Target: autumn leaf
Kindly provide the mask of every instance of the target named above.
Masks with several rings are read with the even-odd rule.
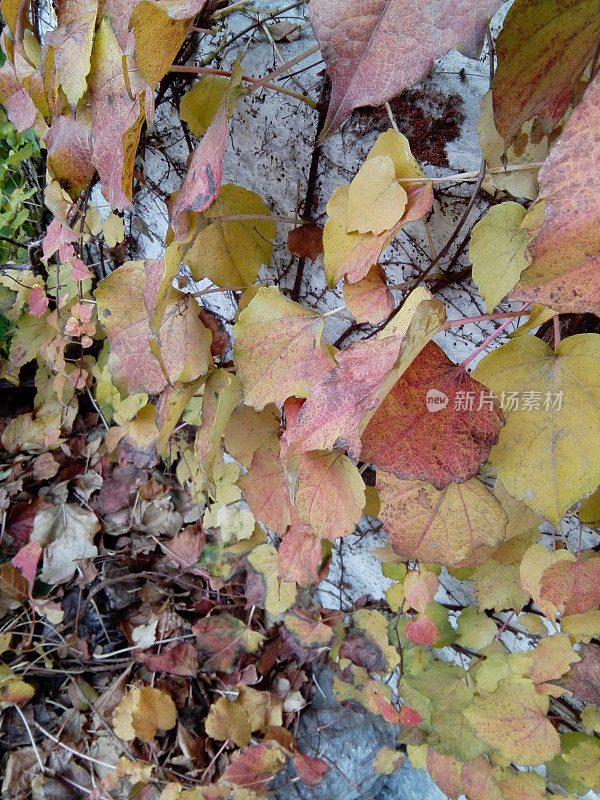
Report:
[[[403,481],[385,472],[377,472],[377,486],[381,500],[381,517],[385,531],[396,553],[403,558],[414,559],[451,566],[476,558],[478,549],[490,545],[498,545],[504,537],[507,518],[499,503],[477,478],[473,478],[462,484],[451,483],[440,492],[428,483],[417,481]]]
[[[167,379],[151,345],[152,336],[150,322],[154,309],[155,293],[147,294],[147,272],[143,261],[126,262],[98,284],[95,294],[98,305],[98,317],[106,332],[110,343],[109,368],[114,383],[128,395],[141,391],[156,395],[167,385]],[[165,306],[165,313],[159,330],[160,344],[158,351],[170,380],[188,382],[206,373],[210,362],[210,343],[212,336],[199,320],[199,308],[192,298],[188,298],[171,288]]]
[[[182,642],[167,650],[157,653],[152,653],[142,652],[137,657],[149,671],[163,672],[186,677],[195,677],[198,672],[198,660],[194,647],[188,643]]]
[[[269,211],[259,195],[242,187],[228,184],[222,186],[212,205],[204,211],[200,223],[200,229],[186,255],[193,279],[199,281],[203,278],[209,278],[216,286],[231,287],[244,287],[256,281],[259,268],[271,262],[272,242],[277,232],[275,224],[267,219],[252,219],[253,216],[269,216]],[[240,219],[220,222],[220,218],[249,215],[250,219]]]
[[[418,82],[428,71],[435,60],[456,45],[473,57],[477,54],[483,40],[487,18],[492,16],[500,3],[489,0],[457,0],[431,0],[416,7],[408,0],[378,0],[374,3],[369,0],[315,0],[310,8],[310,19],[332,82],[332,92],[325,128],[326,135],[336,131],[354,108],[365,105],[376,106],[396,97],[406,86]]]
[[[369,271],[366,276],[356,283],[343,283],[343,294],[347,309],[355,318],[357,323],[378,323],[386,319],[394,309],[394,298],[387,285],[385,270],[377,263]]]
[[[241,392],[236,376],[220,368],[210,373],[206,383],[203,396],[200,424],[196,432],[194,448],[200,467],[209,480],[214,480],[214,473],[215,467],[222,459],[221,440],[228,421],[233,411],[241,399]]]
[[[46,32],[45,41],[58,84],[64,92],[70,106],[75,107],[87,88],[86,77],[90,71],[92,46],[98,5],[97,0],[69,0],[61,3],[57,10],[57,26],[54,30]]]
[[[585,560],[569,561],[564,561],[549,565],[544,571],[541,577],[540,592],[542,599],[550,602],[566,615],[583,613],[597,607],[600,603],[600,557],[592,557]]]
[[[266,526],[280,535],[284,534],[291,522],[291,507],[288,483],[284,467],[274,451],[269,446],[262,446],[255,452],[248,472],[239,479],[238,483],[255,518],[263,522]]]
[[[229,79],[207,75],[201,75],[196,82],[183,96],[180,101],[180,117],[188,126],[190,130],[196,138],[200,138],[207,130],[229,86]]]
[[[278,573],[282,580],[290,583],[294,582],[303,587],[310,586],[319,582],[319,568],[323,559],[323,550],[321,541],[310,529],[296,521],[291,528],[285,534],[278,550]]]
[[[596,457],[600,433],[600,337],[594,333],[569,337],[561,341],[555,351],[537,337],[525,336],[514,339],[486,356],[472,375],[487,386],[499,398],[511,396],[519,398],[517,408],[504,408],[506,424],[500,433],[499,442],[491,451],[490,460],[504,486],[515,497],[523,500],[535,511],[556,525],[565,511],[580,498],[591,493],[600,481],[600,463]],[[587,422],[584,428],[579,425],[582,418]]]
[[[497,64],[492,85],[495,121],[499,132],[507,142],[513,138],[523,123],[537,115],[546,132],[550,131],[559,120],[569,105],[577,79],[592,56],[600,31],[600,25],[594,0],[539,0],[533,4],[525,0],[517,0],[509,10],[495,44],[497,57]]]
[[[260,412],[268,403],[282,404],[289,396],[306,397],[313,386],[335,363],[322,337],[323,317],[315,312],[284,298],[276,287],[262,287],[241,314],[234,328],[234,356],[246,403]]]
[[[558,697],[565,691],[550,682],[568,672],[572,663],[580,661],[580,656],[575,653],[567,635],[563,634],[555,634],[546,637],[541,640],[533,652],[533,663],[528,673],[538,692]]]
[[[491,208],[486,215],[472,229],[469,251],[469,257],[473,265],[473,279],[486,303],[488,313],[492,311],[509,291],[514,288],[521,274],[529,262],[526,252],[529,237],[527,231],[521,226],[527,211],[520,204],[513,202],[505,202]]]
[[[298,467],[297,484],[294,501],[301,520],[313,530],[318,537],[333,541],[352,532],[360,520],[365,503],[365,494],[364,483],[358,469],[346,456],[339,452],[310,451],[302,454]]]
[[[564,691],[571,691],[580,702],[592,703],[600,708],[600,648],[591,644],[582,644],[580,651],[581,660],[573,664],[565,675],[552,681]]]
[[[254,453],[261,447],[268,447],[277,454],[279,449],[278,431],[280,422],[280,413],[275,405],[269,404],[260,413],[246,405],[242,405],[235,409],[227,422],[224,433],[224,440],[226,451],[248,470],[251,465]]]
[[[335,631],[313,614],[301,608],[295,608],[290,612],[284,615],[284,630],[287,634],[286,640],[293,643],[292,650],[300,651],[306,659],[311,659],[320,652],[325,652],[332,644],[336,636]]]
[[[49,301],[44,289],[42,286],[36,284],[31,288],[29,296],[29,310],[31,315],[35,317],[42,317],[45,313],[48,307]]]
[[[336,355],[337,366],[324,375],[313,388],[298,417],[298,425],[289,438],[291,452],[332,449],[337,439],[343,439],[350,455],[358,459],[361,449],[360,436],[380,403],[404,371],[443,324],[443,309],[437,301],[428,299],[426,294],[417,293],[413,303],[406,302],[406,315],[398,314],[394,325],[389,332],[385,328],[376,339],[354,342]]]
[[[92,179],[95,169],[93,163],[93,145],[91,131],[91,114],[81,111],[73,115],[63,114],[54,118],[44,139],[47,149],[47,165],[50,172],[70,195],[76,197],[82,192]],[[60,259],[64,261],[69,259]]]
[[[288,248],[292,254],[302,258],[307,258],[314,262],[323,250],[323,228],[315,224],[307,224],[294,228],[288,233],[287,242]]]
[[[394,164],[390,156],[382,155],[367,159],[349,186],[346,230],[348,234],[353,232],[378,234],[392,229],[403,215],[408,199],[406,191],[397,181]]]
[[[596,77],[587,88],[583,98],[571,115],[562,134],[554,146],[539,173],[540,199],[545,201],[545,220],[528,247],[532,260],[509,299],[540,303],[563,313],[600,312],[598,268],[600,245],[600,203],[597,194],[589,183],[589,176],[595,173],[599,148],[594,133],[600,122],[600,78]]]
[[[387,164],[390,178],[392,174],[389,162],[391,158],[397,189],[402,189],[406,195],[405,211],[395,221],[392,228],[376,234],[370,232],[360,233],[350,229],[354,222],[349,222],[350,201],[353,196],[352,186],[338,186],[327,205],[328,218],[323,232],[324,264],[327,283],[333,288],[344,274],[350,283],[356,283],[366,276],[384,248],[405,225],[422,217],[430,210],[433,200],[432,188],[413,156],[407,138],[391,129],[380,135],[370,151],[362,168],[368,176],[373,167],[369,162],[381,163],[380,158]]]
[[[237,619],[227,614],[220,614],[197,622],[193,625],[192,629],[197,638],[197,647],[201,663],[201,669],[205,672],[219,671],[224,672],[234,672],[238,659],[242,653],[256,653],[260,644],[264,638],[261,634],[248,628],[243,621]]]
[[[233,785],[250,791],[263,793],[274,776],[282,769],[285,762],[285,756],[279,747],[269,744],[257,744],[246,748],[234,758],[223,775],[222,780]]]
[[[133,31],[135,39],[135,57],[142,78],[153,88],[158,81],[167,73],[173,63],[193,21],[193,13],[187,18],[172,18],[168,12],[169,8],[163,9],[159,3],[143,1],[133,5],[129,22],[129,26]],[[156,47],[159,40],[161,47]]]
[[[135,687],[129,690],[115,709],[113,717],[113,727],[117,736],[126,742],[136,737],[144,741],[149,742],[156,736],[158,729],[169,730],[176,725],[176,707],[170,695],[163,691],[149,686],[139,688]]]
[[[407,603],[418,612],[424,612],[427,605],[433,601],[437,591],[439,583],[436,575],[432,572],[423,568],[419,570],[410,570],[406,575],[403,585],[403,590]]]
[[[242,72],[237,61],[228,87],[201,141],[192,153],[188,161],[188,170],[170,209],[170,222],[176,234],[183,237],[183,232],[179,228],[179,217],[182,212],[188,211],[201,212],[208,208],[217,196],[221,188],[222,166],[229,131],[228,117],[243,92],[240,87]]]
[[[478,735],[506,759],[513,760],[524,766],[542,764],[560,753],[560,739],[550,720],[546,716],[548,709],[548,697],[537,693],[532,681],[521,678],[502,679],[493,693],[476,697],[471,706],[465,709],[464,714]]]
[[[420,616],[413,620],[409,620],[404,627],[404,634],[411,642],[425,646],[433,645],[438,637],[438,630],[434,622],[426,616]]]
[[[521,585],[531,596],[536,605],[549,620],[554,623],[557,611],[556,606],[549,599],[542,596],[541,589],[541,583],[543,574],[550,566],[563,561],[572,562],[576,559],[568,550],[563,549],[553,551],[535,542],[525,553],[522,558],[519,569],[520,573]]]
[[[321,782],[323,778],[331,769],[330,765],[322,759],[307,755],[303,753],[293,753],[293,760],[297,773],[301,780],[308,786],[318,786]]]
[[[480,609],[493,609],[497,611],[508,609],[521,610],[529,600],[529,593],[522,588],[518,567],[511,564],[502,564],[492,559],[487,559],[475,568],[472,576],[476,598]]]
[[[99,173],[103,193],[111,208],[121,210],[131,205],[134,161],[144,115],[143,111],[144,93],[148,87],[144,84],[133,85],[131,74],[127,82],[124,73],[124,54],[117,40],[109,19],[105,16],[101,20],[94,38],[88,87],[92,111],[92,134],[94,146],[94,164]]]
[[[230,740],[239,747],[244,747],[251,743],[251,724],[247,713],[237,702],[233,702],[224,697],[219,697],[211,706],[205,721],[206,732],[211,738],[221,741]]]
[[[430,342],[425,346],[382,402],[362,434],[361,459],[405,479],[427,480],[440,490],[451,481],[461,482],[475,475],[488,457],[491,446],[498,441],[498,433],[502,423],[502,415],[497,402],[483,386],[472,379],[461,365],[454,365],[437,344]],[[428,402],[432,392],[438,392],[446,405],[440,408],[432,407]],[[477,404],[471,408],[464,398],[477,397]]]
[[[42,554],[42,548],[39,542],[35,541],[31,541],[22,547],[10,562],[13,567],[17,568],[20,573],[26,581],[28,589],[28,594],[31,598],[39,560]]]
[[[390,775],[395,773],[402,765],[406,758],[405,754],[392,747],[386,746],[381,746],[377,752],[373,761],[373,769],[376,774]]]
[[[254,574],[254,585],[260,594],[260,603],[270,613],[276,616],[291,608],[296,598],[296,585],[280,579],[278,573],[278,557],[276,549],[270,544],[262,544],[252,550],[247,559]]]
[[[78,561],[95,557],[98,553],[97,547],[93,544],[94,535],[100,530],[100,523],[94,513],[73,503],[62,503],[54,507],[38,510],[30,540],[40,543],[44,547],[43,566],[40,578],[47,583],[53,584],[62,583],[69,580],[75,573]]]

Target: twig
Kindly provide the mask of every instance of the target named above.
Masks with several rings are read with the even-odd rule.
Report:
[[[512,321],[514,314],[502,324],[497,330],[484,340],[484,342],[475,349],[460,365],[464,368],[484,350],[485,350],[490,343],[505,330]],[[517,316],[526,309],[529,303],[524,303],[517,313]]]
[[[35,722],[36,728],[44,735],[61,748],[69,752],[77,757],[89,762],[114,770],[116,765],[107,763],[84,754],[70,747],[63,743],[56,737],[40,725],[39,723]]]
[[[28,723],[25,717],[18,704],[14,704],[14,707],[18,713],[25,727],[27,732],[39,766],[42,773],[45,773],[45,767],[42,761],[35,741]]]
[[[329,79],[325,76],[322,86],[318,105],[319,111],[312,152],[306,191],[300,215],[304,221],[311,220],[313,199],[316,187],[321,149],[319,139],[327,117],[331,85]],[[306,257],[300,257],[291,294],[291,299],[297,302],[299,298],[306,261]]]

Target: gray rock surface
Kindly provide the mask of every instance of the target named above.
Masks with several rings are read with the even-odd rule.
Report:
[[[356,712],[339,704],[332,694],[332,673],[324,667],[316,673],[316,681],[321,690],[317,691],[309,708],[302,714],[296,735],[301,750],[310,756],[319,756],[332,765],[328,774],[317,787],[308,787],[302,781],[294,780],[295,770],[290,763],[287,772],[279,776],[275,797],[279,800],[356,800],[363,797],[367,800],[445,800],[445,796],[440,792],[426,772],[413,769],[407,761],[395,775],[381,776],[373,773],[373,760],[380,747],[394,745],[394,727],[368,712]]]

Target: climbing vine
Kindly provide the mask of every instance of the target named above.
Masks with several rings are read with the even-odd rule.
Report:
[[[19,726],[32,757],[25,764],[8,752],[6,793],[28,781],[41,798],[69,787],[83,796],[207,800],[257,800],[285,773],[316,787],[334,766],[324,753],[309,753],[295,735],[298,716],[310,698],[312,665],[328,664],[337,701],[376,715],[394,727],[396,745],[378,752],[373,770],[390,775],[407,755],[451,797],[473,800],[541,800],[550,793],[600,791],[600,332],[600,209],[597,178],[600,159],[599,13],[596,0],[515,0],[498,31],[489,27],[499,0],[313,0],[250,16],[248,28],[228,26],[249,4],[211,0],[60,0],[51,8],[17,0],[2,0],[2,197],[0,237],[0,372],[7,387],[32,386],[30,405],[2,419],[0,703],[7,726]],[[401,129],[411,87],[453,46],[476,58],[485,42],[491,70],[477,131],[483,156],[479,172],[429,176]],[[314,147],[307,175],[281,214],[247,185],[223,182],[223,162],[246,103],[258,93],[271,93],[313,113]],[[356,119],[374,105],[388,122],[346,184],[337,186],[320,218],[314,200],[322,146],[333,137],[361,135]],[[343,542],[369,537],[387,587],[384,600],[328,601],[325,585],[343,566]],[[190,153],[185,171],[173,167],[177,186],[170,194],[155,182],[146,161],[168,99]],[[470,187],[451,233],[436,253],[430,215],[444,182]],[[242,37],[261,26],[282,62],[262,77],[247,73]],[[418,226],[432,247],[395,282],[387,249]],[[139,239],[160,240],[136,206],[141,192],[151,194],[169,224],[159,255],[149,258]],[[441,290],[468,282],[487,312],[456,319]],[[459,364],[444,351],[442,333],[482,325],[479,340]],[[326,64],[317,92],[307,92],[296,78],[309,58]],[[285,240],[291,269],[278,277],[264,269]],[[231,320],[205,302],[216,295],[234,304]],[[313,275],[327,283],[318,303],[308,299]],[[303,36],[308,46],[286,59],[285,44]],[[41,697],[57,691],[52,714],[39,712]],[[239,43],[238,55],[226,70],[219,56]],[[25,162],[44,157],[46,179],[38,186],[40,170]],[[39,235],[40,256],[28,246]]]

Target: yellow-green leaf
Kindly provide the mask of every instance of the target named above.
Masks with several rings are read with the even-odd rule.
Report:
[[[537,337],[526,336],[510,341],[484,358],[474,373],[474,377],[488,387],[500,400],[507,424],[500,432],[499,443],[491,449],[490,461],[507,490],[515,497],[523,500],[535,511],[556,525],[565,511],[581,497],[589,495],[600,483],[600,460],[597,453],[600,448],[600,336],[596,334],[581,334],[562,340],[555,351]],[[510,409],[501,399],[516,392],[518,407]]]

